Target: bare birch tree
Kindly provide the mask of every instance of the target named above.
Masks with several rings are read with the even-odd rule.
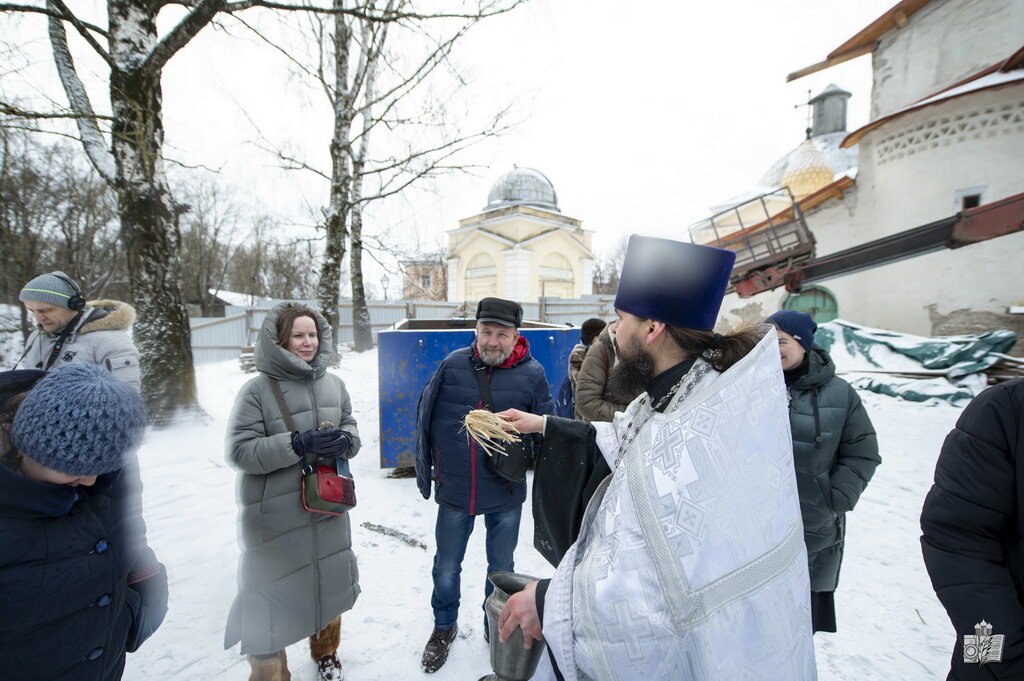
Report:
[[[324,258],[321,264],[318,301],[338,340],[338,308],[343,260],[349,246],[351,283],[355,345],[358,352],[374,347],[363,278],[363,257],[369,253],[363,233],[364,217],[369,204],[401,193],[418,180],[467,167],[455,158],[472,144],[505,131],[508,109],[498,111],[483,124],[468,133],[445,121],[443,102],[425,106],[416,95],[439,69],[451,69],[450,53],[467,31],[481,20],[510,11],[525,0],[465,0],[458,11],[443,13],[419,12],[413,0],[331,0],[335,12],[328,25],[321,21],[311,23],[319,48],[318,68],[308,69],[301,59],[289,56],[300,70],[308,74],[326,95],[334,115],[330,146],[331,172],[320,171],[305,160],[271,149],[287,167],[311,171],[329,181],[328,202],[323,210]],[[418,38],[422,48],[416,57],[395,58],[390,42],[398,42],[397,36]],[[371,154],[370,135],[382,140],[379,146],[386,153]],[[418,111],[410,112],[413,100],[422,103]],[[412,40],[401,42],[406,49]]]
[[[197,407],[189,325],[181,290],[179,214],[186,208],[174,200],[167,180],[163,155],[162,72],[169,61],[220,13],[235,13],[255,7],[333,15],[338,56],[335,71],[335,110],[341,112],[332,142],[331,200],[325,218],[326,242],[320,289],[333,294],[320,298],[336,327],[337,297],[345,245],[352,178],[350,133],[359,90],[347,83],[350,26],[355,20],[381,24],[443,18],[473,21],[494,12],[499,0],[481,0],[476,11],[423,14],[374,4],[333,0],[327,5],[247,0],[106,0],[106,27],[85,20],[60,0],[45,0],[45,4],[0,3],[0,11],[46,16],[51,51],[69,107],[68,112],[24,112],[2,101],[0,111],[37,118],[72,117],[77,126],[79,138],[88,160],[116,196],[133,303],[139,315],[133,334],[142,356],[142,392],[153,422],[167,423],[178,410]],[[98,115],[78,70],[65,30],[69,24],[110,70],[107,86],[110,116]],[[162,36],[157,27],[158,14],[170,5],[186,9],[183,18]]]
[[[161,75],[165,64],[201,30],[225,4],[225,0],[197,0],[178,24],[161,37],[157,29],[157,15],[168,3],[149,0],[107,0],[107,28],[85,22],[61,0],[46,0],[44,7],[2,3],[0,10],[45,14],[48,20],[50,45],[60,79],[85,152],[94,169],[116,195],[132,298],[139,316],[133,334],[142,358],[142,392],[153,422],[167,422],[177,410],[196,407],[196,395],[187,314],[182,302],[178,251],[180,238],[177,223],[181,207],[173,201],[164,170]],[[69,24],[104,62],[109,70],[110,130],[102,130],[88,91],[79,75],[65,30]]]

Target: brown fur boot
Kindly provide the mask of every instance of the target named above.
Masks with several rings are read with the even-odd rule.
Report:
[[[319,633],[309,637],[310,650],[311,656],[318,666],[318,681],[341,681],[343,677],[342,666],[336,655],[340,642],[340,635],[341,619],[339,615]]]
[[[249,681],[291,681],[291,676],[287,666],[286,652],[282,649],[272,656],[258,656],[246,655],[247,659],[251,666]]]

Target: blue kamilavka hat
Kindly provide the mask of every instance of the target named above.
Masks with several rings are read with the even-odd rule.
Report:
[[[685,328],[709,331],[713,329],[728,285],[736,254],[728,250],[672,240],[633,235],[629,239],[614,304],[616,308],[637,316]]]

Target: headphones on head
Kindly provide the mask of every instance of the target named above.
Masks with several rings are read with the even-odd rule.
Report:
[[[49,274],[67,283],[73,289],[73,294],[68,298],[67,307],[71,310],[76,312],[82,310],[86,305],[86,301],[79,286],[69,277],[61,271],[54,271]]]

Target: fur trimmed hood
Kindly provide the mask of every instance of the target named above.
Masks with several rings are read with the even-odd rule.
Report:
[[[84,334],[97,331],[124,330],[130,329],[136,318],[136,312],[132,306],[122,301],[105,299],[87,302],[86,312],[74,333],[79,334]]]

